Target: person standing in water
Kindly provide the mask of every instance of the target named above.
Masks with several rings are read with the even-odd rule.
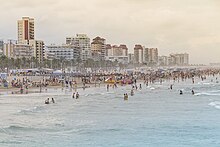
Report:
[[[109,84],[107,84],[107,91],[109,91]]]
[[[77,91],[76,95],[76,99],[80,98],[79,97],[79,93]]]
[[[192,95],[196,94],[195,93],[193,89],[191,92],[192,92]]]
[[[53,97],[52,99],[52,103],[55,103],[55,101]]]
[[[131,96],[135,95],[134,94],[134,90],[132,88],[131,92]]]
[[[171,83],[170,88],[172,91],[173,86]]]

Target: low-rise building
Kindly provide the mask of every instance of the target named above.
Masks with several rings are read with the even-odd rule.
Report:
[[[48,45],[50,46],[46,46],[47,55],[50,55],[50,57],[47,57],[51,59],[52,58],[58,59],[69,60],[77,60],[80,56],[79,52],[80,52],[78,47],[77,47],[73,45]]]
[[[21,44],[15,44],[14,47],[13,57],[16,59],[19,58],[30,58],[34,56],[34,52],[33,48],[29,45]]]
[[[118,63],[127,64],[128,64],[128,56],[108,56],[104,57],[107,58],[105,59],[113,62],[117,61]]]

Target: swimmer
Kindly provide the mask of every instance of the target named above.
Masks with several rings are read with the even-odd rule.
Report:
[[[184,94],[183,93],[182,89],[181,91],[180,89],[180,95]]]
[[[49,97],[46,101],[45,99],[45,104],[49,104]]]
[[[128,93],[124,94],[124,100],[128,100],[128,95],[126,94]]]

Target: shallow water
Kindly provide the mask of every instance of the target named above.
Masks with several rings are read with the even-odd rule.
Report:
[[[79,89],[80,98],[76,100],[71,98],[72,92],[68,89],[62,91],[61,89],[48,89],[47,93],[35,93],[24,95],[0,95],[0,146],[33,147],[37,146],[58,147],[62,146],[64,147],[75,146],[84,147],[88,146],[103,147],[115,146],[124,147],[144,147],[148,146],[153,147],[163,146],[174,147],[184,147],[193,146],[205,147],[210,146],[215,147],[219,147],[220,143],[220,83],[211,82],[211,76],[207,80],[202,82],[197,80],[197,84],[192,84],[190,79],[185,82],[174,83],[173,90],[168,89],[172,81],[167,81],[162,84],[156,83],[147,87],[142,84],[142,89],[136,91],[133,97],[129,96],[129,101],[123,101],[123,93],[130,93],[131,86],[118,87],[107,92],[105,87],[95,88],[90,88],[85,90]],[[47,97],[51,97],[55,98],[56,104],[43,105]],[[178,89],[183,89],[183,95],[179,95]],[[195,89],[195,95],[191,95],[191,88]]]

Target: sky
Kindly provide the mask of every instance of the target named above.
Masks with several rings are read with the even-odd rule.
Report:
[[[0,26],[0,39],[17,39],[17,20],[21,19],[24,16],[34,17],[35,21],[35,38],[39,40],[44,40],[47,45],[54,43],[59,44],[65,43],[65,38],[68,36],[74,36],[78,33],[82,33],[86,34],[92,39],[98,36],[105,38],[107,43],[112,44],[125,44],[129,47],[129,52],[133,52],[134,44],[140,44],[146,47],[157,47],[159,50],[159,55],[168,55],[171,53],[190,53],[190,64],[207,64],[215,62],[220,62],[220,0],[0,0],[0,15],[1,19]]]

